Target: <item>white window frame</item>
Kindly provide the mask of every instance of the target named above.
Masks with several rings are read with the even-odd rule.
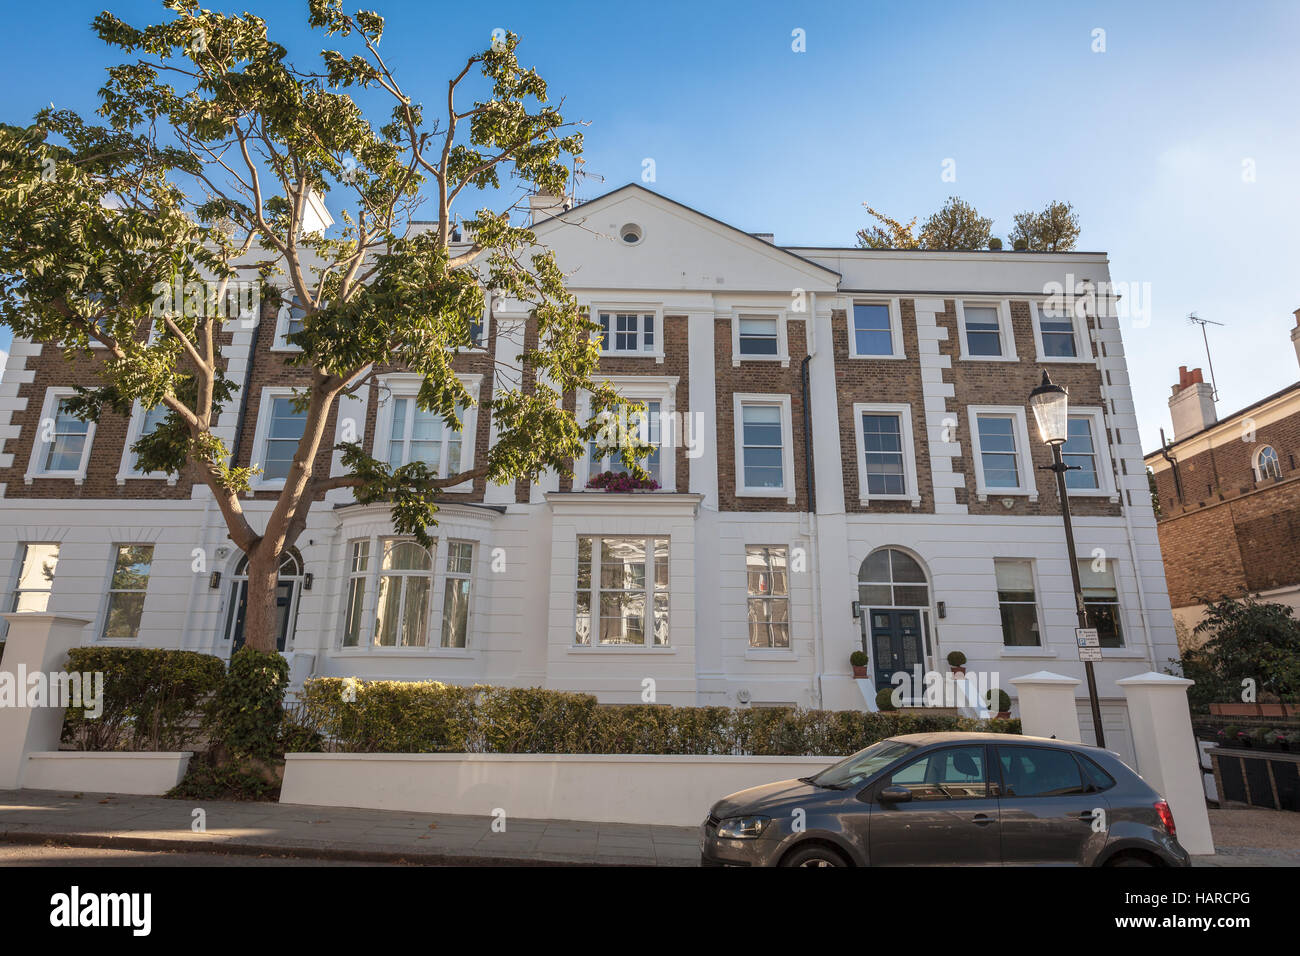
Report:
[[[57,565],[62,552],[62,541],[32,541],[24,540],[19,542],[13,565],[5,610],[10,613],[16,613],[23,594],[35,594],[42,593],[46,596],[44,612],[48,611],[49,601],[53,594],[53,589],[58,575]],[[22,575],[23,569],[32,547],[51,546],[56,549],[54,579],[50,581],[48,589],[22,587]],[[4,626],[0,630],[0,639],[7,632],[8,624],[3,622]]]
[[[132,447],[142,436],[146,412],[141,403],[137,400],[133,404],[116,481],[117,485],[124,485],[127,480],[134,479],[165,480],[169,486],[174,486],[178,481],[179,474],[161,472],[141,472],[135,468],[135,454],[131,451]],[[167,409],[162,404],[156,407]]]
[[[1040,363],[1075,364],[1085,364],[1094,362],[1086,316],[1082,312],[1082,303],[1077,300],[1073,303],[1073,313],[1070,317],[1073,326],[1076,352],[1076,357],[1044,355],[1041,323],[1044,317],[1043,308],[1047,301],[1030,300],[1030,307],[1035,341],[1036,361]],[[1061,317],[1052,316],[1053,321],[1061,321]]]
[[[583,532],[574,537],[575,556],[571,611],[573,630],[570,646],[584,652],[627,653],[674,653],[671,641],[673,614],[672,581],[673,537],[665,533],[651,533]],[[639,644],[631,643],[601,642],[599,633],[601,585],[601,562],[602,542],[607,539],[638,539],[644,542],[646,558],[644,597],[644,641]],[[668,612],[667,641],[657,644],[654,639],[655,605],[654,598],[658,591],[655,585],[655,541],[667,541],[669,584],[663,593],[667,596]],[[584,538],[592,539],[591,578],[587,589],[580,589],[578,585],[580,542]],[[590,631],[586,643],[580,642],[577,627],[577,597],[584,590],[589,596]],[[613,589],[627,594],[627,589]]]
[[[732,367],[739,367],[742,361],[749,362],[779,362],[782,367],[788,368],[790,364],[787,330],[787,311],[782,309],[736,307],[732,309],[731,320],[732,354]],[[740,322],[741,318],[775,319],[776,325],[777,355],[741,355],[740,350]]]
[[[794,634],[793,605],[791,592],[790,548],[789,544],[775,544],[745,543],[743,553],[746,599],[746,653],[776,652],[783,655],[792,653],[794,649]],[[785,562],[785,593],[781,595],[770,593],[766,596],[753,593],[749,588],[749,553],[751,549],[764,549],[781,553]],[[786,643],[782,645],[771,643],[753,645],[749,616],[749,606],[752,601],[785,602],[786,612]],[[773,622],[768,621],[770,635]]]
[[[781,498],[792,504],[796,502],[796,489],[794,467],[792,413],[790,395],[778,393],[733,393],[733,427],[735,482],[735,493],[737,497],[758,497]],[[742,411],[745,405],[762,405],[775,406],[781,409],[783,484],[780,488],[751,488],[744,484],[744,452]]]
[[[414,401],[418,395],[422,379],[418,374],[394,373],[380,377],[380,398],[376,414],[376,423],[372,440],[372,455],[377,459],[386,461],[395,403],[395,399],[406,398]],[[466,406],[462,417],[460,462],[459,470],[466,471],[474,467],[479,395],[483,376],[479,374],[466,374],[457,376],[470,395],[471,403]],[[456,485],[443,488],[443,493],[460,493],[473,491],[473,480],[466,480]],[[444,420],[444,429],[449,424]]]
[[[108,563],[108,574],[104,585],[100,619],[96,631],[98,643],[133,645],[139,641],[147,610],[149,585],[153,577],[153,564],[157,559],[157,541],[114,541],[111,546],[110,559]],[[112,583],[120,553],[123,548],[142,547],[151,547],[149,572],[144,588],[139,591],[113,588]],[[116,593],[142,593],[144,596],[140,619],[134,637],[109,637],[106,632],[109,625],[112,602],[112,596]]]
[[[472,647],[473,622],[475,618],[474,607],[477,591],[475,584],[479,554],[478,542],[469,539],[445,538],[442,543],[445,554],[441,563],[441,573],[435,568],[435,574],[439,579],[434,583],[437,590],[431,601],[434,606],[430,614],[436,614],[438,637],[437,648],[446,651],[466,651]],[[447,645],[448,634],[445,623],[447,585],[448,581],[468,581],[469,585],[464,646]],[[470,549],[470,572],[451,571],[450,564],[452,549],[458,545],[467,545]]]
[[[849,357],[853,359],[876,360],[906,359],[903,340],[900,301],[897,297],[883,298],[855,297],[848,300],[846,315]],[[856,331],[854,313],[854,308],[856,304],[869,305],[887,305],[889,312],[892,349],[892,354],[878,354],[858,353],[856,346]]]
[[[1109,449],[1110,442],[1103,409],[1095,406],[1068,407],[1068,418],[1088,419],[1091,430],[1099,487],[1095,489],[1083,489],[1067,488],[1067,492],[1070,497],[1105,497],[1115,504],[1119,499]]]
[[[911,405],[907,403],[854,403],[853,415],[857,452],[859,503],[865,506],[872,500],[880,501],[901,500],[909,501],[914,508],[921,505],[912,423]],[[900,494],[869,494],[867,490],[867,475],[865,459],[865,448],[862,418],[863,414],[893,415],[899,417],[904,470],[905,490]]]
[[[972,405],[968,407],[969,424],[971,439],[971,453],[978,500],[984,503],[990,496],[997,498],[1004,497],[1027,496],[1030,502],[1036,502],[1039,498],[1035,470],[1032,458],[1024,406]],[[1017,467],[1020,484],[1015,488],[989,488],[985,483],[979,439],[978,420],[980,416],[1012,417],[1013,421],[1013,434],[1016,440]]]
[[[1122,565],[1118,558],[1108,556],[1104,558],[1115,584],[1116,619],[1119,625],[1121,642],[1119,647],[1102,647],[1103,656],[1114,656],[1121,657],[1130,656],[1138,647],[1130,642],[1130,634],[1134,633],[1128,617],[1126,594],[1120,570]],[[1077,560],[1078,564],[1089,565],[1096,559],[1088,556],[1078,556]],[[1081,592],[1086,586],[1086,580],[1082,578],[1081,569]],[[1090,616],[1089,623],[1091,627],[1096,627],[1095,622]]]
[[[298,301],[292,289],[281,290],[282,304],[277,311],[274,339],[269,351],[294,353],[302,351],[301,347],[287,342],[285,338],[289,332],[290,307]]]
[[[1271,477],[1265,477],[1262,473],[1260,463],[1264,449],[1269,449],[1273,451],[1278,470],[1277,478],[1280,478],[1283,474],[1280,455],[1277,451],[1276,446],[1264,441],[1260,446],[1252,455],[1252,466],[1256,483],[1276,479]]]
[[[1039,580],[1038,563],[1033,557],[995,556],[993,560],[994,570],[994,586],[993,593],[999,613],[999,629],[1001,633],[1001,650],[1005,656],[1023,652],[1031,654],[1040,654],[1048,649],[1045,632],[1041,585]],[[1010,645],[1005,643],[1006,635],[1002,630],[1001,615],[1002,600],[997,587],[997,566],[998,562],[1010,562],[1025,563],[1029,565],[1032,589],[1034,598],[1032,602],[1004,602],[1021,605],[1032,603],[1035,613],[1036,632],[1038,643],[1034,645]]]
[[[29,464],[24,477],[25,484],[31,484],[36,478],[71,478],[77,486],[84,483],[91,454],[97,424],[92,421],[87,422],[87,431],[78,468],[70,470],[46,470],[44,464],[51,443],[43,440],[44,423],[53,420],[63,399],[75,396],[75,389],[67,387],[49,387],[46,391],[40,416],[36,423]]]
[[[664,345],[664,320],[663,309],[660,304],[636,303],[593,302],[587,305],[588,313],[592,322],[599,326],[601,313],[611,313],[611,325],[609,334],[610,348],[601,348],[601,356],[633,358],[654,358],[657,364],[662,364],[665,358]],[[654,320],[654,343],[652,349],[618,350],[613,347],[616,340],[616,323],[615,314],[638,314],[642,318],[638,326],[638,343],[643,342],[644,330],[644,317],[652,316]],[[599,330],[593,333],[598,344],[603,336]]]
[[[675,423],[676,390],[680,380],[678,376],[608,376],[604,378],[620,396],[630,401],[641,403],[656,401],[660,403],[660,459],[661,473],[659,477],[660,491],[676,492],[676,461],[677,439]],[[586,483],[593,475],[588,451],[583,454],[581,462],[575,462],[575,490],[586,490]],[[577,419],[581,425],[590,421],[592,404],[590,392],[583,390],[577,399]],[[591,489],[595,493],[604,493],[597,489]]]
[[[260,467],[264,458],[264,445],[269,436],[271,407],[274,398],[291,398],[300,390],[290,387],[263,387],[259,400],[259,408],[252,449],[252,458],[249,466]],[[264,490],[282,490],[286,479],[265,479],[260,471],[250,482],[250,492]]]
[[[958,327],[958,335],[961,361],[1019,362],[1011,319],[1010,304],[1008,299],[969,297],[964,299],[957,299],[955,304]],[[1003,353],[999,356],[971,355],[968,350],[965,307],[969,305],[979,307],[994,307],[998,316],[1000,348]]]

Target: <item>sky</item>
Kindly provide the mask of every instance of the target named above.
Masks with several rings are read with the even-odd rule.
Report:
[[[926,216],[954,194],[975,205],[1005,239],[1015,214],[1059,199],[1072,203],[1083,224],[1078,249],[1109,253],[1113,281],[1125,284],[1136,313],[1122,324],[1144,450],[1156,448],[1179,365],[1205,366],[1205,346],[1189,312],[1223,324],[1208,328],[1223,416],[1300,379],[1288,333],[1300,304],[1300,59],[1300,0],[1266,3],[774,3],[446,3],[429,0],[368,0],[389,21],[381,52],[410,93],[431,105],[445,96],[446,81],[502,27],[521,36],[520,61],[537,68],[568,117],[584,121],[586,170],[605,178],[580,184],[579,199],[641,179],[646,158],[655,161],[652,189],[747,231],[771,232],[782,245],[853,245],[856,230],[870,223],[863,202],[903,220]],[[48,103],[92,114],[106,67],[121,59],[89,30],[90,19],[103,7],[136,26],[167,18],[153,0],[7,4],[0,50],[0,121],[24,125]],[[306,27],[306,0],[209,1],[207,8],[258,12],[298,66],[313,66],[331,41]],[[0,353],[8,350],[8,330],[0,330]]]

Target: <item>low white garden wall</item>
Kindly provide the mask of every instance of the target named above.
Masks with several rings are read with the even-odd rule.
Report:
[[[514,818],[636,823],[693,826],[702,822],[715,801],[734,792],[774,781],[808,776],[838,760],[834,757],[806,757],[654,755],[372,754],[287,754],[281,803],[488,816],[498,807]]]
[[[29,753],[22,779],[23,789],[78,791],[143,795],[162,795],[180,783],[192,754],[188,752],[121,752],[50,751]]]

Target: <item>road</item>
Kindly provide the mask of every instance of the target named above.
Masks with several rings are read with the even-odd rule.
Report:
[[[170,851],[143,851],[44,845],[38,846],[0,843],[0,868],[9,867],[125,866],[130,867],[287,867],[319,866],[338,867],[361,866],[400,866],[405,864],[384,864],[285,857]]]

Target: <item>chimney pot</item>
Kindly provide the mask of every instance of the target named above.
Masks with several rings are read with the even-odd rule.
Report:
[[[1203,382],[1202,368],[1189,369],[1185,366],[1179,366],[1179,384],[1174,386],[1169,401],[1175,441],[1213,425],[1217,420],[1211,387]]]

